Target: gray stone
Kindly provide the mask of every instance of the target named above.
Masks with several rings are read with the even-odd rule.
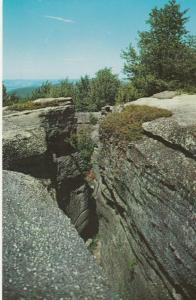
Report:
[[[92,140],[95,144],[97,144],[99,140],[99,122],[102,117],[101,113],[99,112],[90,112],[92,113],[86,112],[78,112],[76,113],[77,123],[77,133],[79,133],[84,130],[85,131],[89,133]],[[95,117],[97,120],[97,124],[94,124],[94,125],[90,123],[90,118],[91,116]]]
[[[94,154],[95,165],[94,170],[98,182],[95,188],[95,196],[97,200],[97,208],[99,216],[99,238],[101,245],[101,263],[112,284],[120,290],[123,299],[163,300],[184,299],[193,300],[196,294],[196,262],[195,258],[196,232],[195,222],[196,214],[196,162],[194,157],[196,144],[195,133],[196,117],[196,96],[186,96],[174,97],[172,100],[160,100],[153,98],[142,98],[128,105],[150,105],[169,109],[173,112],[173,116],[167,119],[163,118],[144,124],[144,137],[139,141],[133,142],[126,146],[114,145],[111,141],[103,140]]]
[[[23,174],[10,171],[4,171],[3,176],[4,185],[3,218],[3,299],[55,299],[72,299],[76,300],[81,299],[119,299],[108,287],[106,279],[90,254],[86,248],[84,243],[77,233],[67,217],[55,205],[52,199],[43,185],[37,180],[29,176]]]
[[[49,106],[52,104],[62,105],[63,103],[63,105],[67,104],[65,105],[69,104],[67,103],[72,104],[72,98],[70,97],[60,97],[56,98],[40,98],[33,101],[36,103],[43,104],[47,104]]]
[[[182,95],[174,97],[171,101],[171,99],[163,99],[165,100],[159,99],[161,100],[154,98],[142,98],[132,102],[126,103],[125,106],[130,105],[146,105],[154,107],[163,108],[172,111],[173,115],[172,119],[176,120],[180,126],[195,126],[196,114],[196,95]]]
[[[91,192],[84,179],[84,176],[81,171],[81,162],[79,154],[75,152],[70,143],[70,136],[76,132],[76,121],[73,103],[71,102],[71,98],[48,98],[38,99],[33,102],[38,103],[45,104],[46,107],[30,111],[14,112],[9,111],[4,115],[3,150],[3,156],[4,168],[29,174],[35,177],[50,180],[50,189],[53,188],[52,192],[56,199],[60,207],[71,219],[80,233],[83,231],[88,224],[90,211]],[[88,114],[88,121],[91,115]]]
[[[171,99],[179,94],[178,93],[177,91],[164,91],[162,92],[157,93],[152,96],[153,98],[162,99]]]
[[[50,158],[52,152],[66,151],[65,147],[63,147],[65,138],[69,136],[74,129],[74,121],[75,123],[73,105],[70,101],[70,99],[66,100],[66,98],[60,99],[59,105],[54,107],[49,105],[51,102],[58,99],[44,99],[48,103],[48,107],[30,111],[14,112],[10,112],[3,116],[3,160],[4,168],[8,169],[24,171],[26,164],[26,173],[30,173],[32,165],[40,165],[48,171],[48,166],[47,162]],[[41,102],[43,99],[39,99]],[[28,168],[29,163],[30,167]]]

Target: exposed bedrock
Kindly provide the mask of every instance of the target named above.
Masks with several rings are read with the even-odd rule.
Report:
[[[12,111],[8,108],[4,110],[3,125],[3,165],[4,169],[16,171],[31,175],[42,180],[53,193],[60,206],[71,219],[77,229],[81,234],[89,222],[92,209],[92,214],[96,210],[92,206],[92,200],[91,191],[80,170],[80,160],[79,153],[76,153],[70,143],[70,136],[76,132],[76,121],[74,106],[71,98],[46,98],[35,100],[35,102],[47,107],[45,107],[34,110],[16,111]]]
[[[162,300],[191,300],[195,299],[196,291],[196,171],[195,155],[196,151],[196,96],[180,96],[169,100],[165,99],[148,98],[137,100],[133,104],[157,106],[169,109],[173,112],[173,116],[166,120],[164,118],[143,124],[144,136],[140,141],[130,143],[125,147],[110,140],[101,140],[99,147],[94,154],[95,164],[94,168],[97,178],[95,193],[99,218],[99,238],[101,245],[101,264],[104,268],[112,284],[120,290],[123,299]]]
[[[108,286],[107,281],[100,268],[88,251],[83,241],[80,237],[68,218],[58,207],[56,202],[52,199],[47,190],[43,185],[41,181],[30,176],[21,173],[10,171],[3,171],[3,190],[4,194],[3,209],[3,299],[8,300],[12,299],[17,300],[21,299],[32,300],[57,300],[61,299],[70,300],[86,299],[90,300],[95,299],[119,299],[119,297],[112,292]]]

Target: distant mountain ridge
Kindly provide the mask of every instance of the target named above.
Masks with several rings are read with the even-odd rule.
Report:
[[[3,80],[3,82],[6,87],[8,93],[10,94],[15,93],[17,96],[22,98],[31,96],[33,90],[41,86],[44,82],[48,81],[53,84],[57,84],[64,79],[47,79],[33,80],[29,80],[31,79],[25,80],[16,79],[14,80]],[[70,81],[75,82],[78,80],[76,79],[70,79]]]

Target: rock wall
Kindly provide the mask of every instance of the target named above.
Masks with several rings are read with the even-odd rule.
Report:
[[[99,218],[99,240],[101,244],[101,264],[109,277],[110,281],[121,293],[123,299],[162,300],[194,300],[196,293],[196,225],[196,163],[195,159],[196,141],[196,96],[182,96],[171,99],[160,100],[153,98],[141,99],[130,104],[148,105],[166,108],[172,110],[173,116],[166,120],[164,118],[143,124],[144,136],[140,141],[130,143],[125,147],[110,140],[101,140],[99,147],[94,154],[94,169],[97,179],[95,193]]]
[[[43,104],[47,107],[32,110],[28,110],[17,112],[10,111],[9,108],[4,111],[3,124],[4,131],[3,134],[3,165],[4,169],[21,172],[42,180],[48,187],[48,189],[52,189],[60,207],[69,216],[79,232],[82,233],[85,228],[88,224],[92,207],[91,202],[91,191],[80,169],[80,159],[79,154],[75,152],[69,141],[70,136],[76,132],[77,125],[77,120],[75,114],[74,106],[71,98],[48,98],[44,99],[38,99],[33,102]]]
[[[70,136],[76,132],[76,121],[74,107],[70,98],[39,99],[34,102],[42,105],[35,110],[26,110],[20,112],[4,109],[3,126],[3,165],[5,170],[3,174],[3,293],[4,299],[104,299],[119,299],[118,295],[111,290],[104,275],[75,229],[81,234],[86,231],[95,212],[95,208],[92,204],[92,192],[85,180],[80,167],[80,155],[73,148],[70,143]],[[74,227],[66,215],[70,217]]]

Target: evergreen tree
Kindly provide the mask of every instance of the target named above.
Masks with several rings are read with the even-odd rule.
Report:
[[[105,104],[114,105],[116,96],[120,85],[120,82],[117,76],[118,75],[113,74],[110,68],[105,68],[100,70],[96,73],[96,77],[92,79],[91,86],[90,97],[95,105],[96,106],[96,110],[100,110]]]
[[[144,95],[148,95],[166,88],[176,88],[190,86],[196,84],[196,45],[194,37],[189,36],[185,26],[188,20],[186,16],[188,10],[182,11],[180,9],[180,5],[174,0],[170,0],[162,9],[155,8],[151,11],[148,22],[149,26],[149,31],[141,32],[139,34],[138,52],[130,45],[127,50],[123,51],[122,56],[125,60],[124,71],[126,75],[137,89],[143,89]]]

